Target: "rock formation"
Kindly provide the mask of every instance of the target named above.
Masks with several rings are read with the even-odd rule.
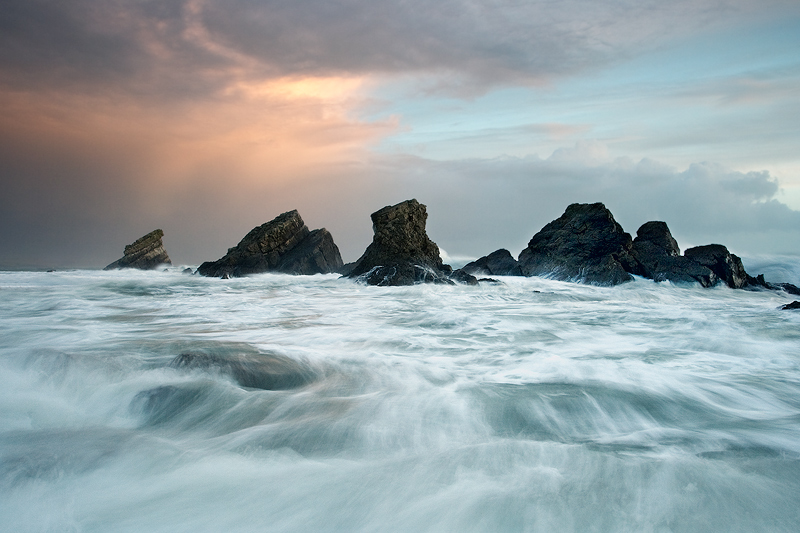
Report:
[[[720,280],[732,288],[744,288],[748,283],[748,276],[739,257],[730,253],[725,246],[717,244],[709,244],[711,245],[700,246],[688,249],[683,253],[685,257],[711,270],[716,276]]]
[[[680,250],[676,241],[672,236],[665,222],[657,221],[650,221],[641,226],[637,232],[637,237],[633,240],[631,253],[637,261],[632,273],[658,281],[687,282],[698,282],[705,287],[713,286],[718,279],[716,274],[710,269],[686,257],[680,256]]]
[[[522,276],[518,261],[513,257],[509,251],[505,249],[500,249],[465,265],[461,270],[475,276],[495,275],[500,276]]]
[[[250,353],[232,354],[182,353],[171,362],[170,366],[181,369],[197,369],[217,372],[228,375],[243,387],[255,388],[267,390],[284,390],[303,386],[313,381],[316,377],[315,372],[307,365],[284,356],[270,353],[248,354]]]
[[[306,275],[334,272],[343,265],[340,253],[330,233],[325,229],[309,231],[296,209],[282,214],[271,221],[253,229],[234,247],[229,249],[226,255],[217,261],[202,263],[197,272],[205,276],[228,277],[235,277],[258,273],[271,272]]]
[[[636,261],[631,254],[632,241],[630,235],[624,231],[607,208],[602,203],[570,205],[562,216],[548,224],[530,240],[528,247],[519,254],[519,266],[524,276],[544,276],[556,279],[603,285],[615,285],[632,279],[630,272],[636,270]]]
[[[422,282],[445,283],[453,283],[450,277],[453,273],[452,268],[442,262],[437,245],[427,237],[426,228],[427,213],[426,206],[413,199],[391,206],[384,207],[371,215],[374,233],[373,240],[347,276],[363,281],[371,285],[409,285]],[[463,273],[458,276],[460,281],[471,283],[478,283],[473,276]]]
[[[164,247],[162,240],[164,233],[161,229],[157,229],[140,238],[124,248],[124,256],[118,260],[106,266],[104,270],[108,270],[124,268],[136,268],[146,270],[153,269],[162,264],[166,264],[171,265],[172,263]]]
[[[794,301],[781,307],[781,310],[800,310],[800,301]]]

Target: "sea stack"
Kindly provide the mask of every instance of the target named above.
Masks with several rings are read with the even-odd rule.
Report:
[[[162,240],[164,233],[161,229],[157,229],[138,239],[124,248],[124,256],[118,260],[106,266],[104,270],[108,270],[126,268],[136,268],[144,270],[151,270],[163,264],[171,265],[172,263],[164,247]]]
[[[562,216],[548,224],[530,240],[528,246],[519,254],[519,266],[524,276],[540,276],[599,285],[616,285],[632,279],[630,272],[635,269],[636,261],[631,254],[632,239],[615,220],[610,211],[601,203],[569,205]]]
[[[273,220],[253,229],[234,247],[229,249],[225,256],[216,261],[204,262],[197,270],[201,275],[215,277],[237,277],[256,273],[275,272],[300,275],[307,275],[336,272],[343,264],[339,250],[334,242],[331,234],[324,228],[310,231],[296,210],[283,213]]]
[[[425,205],[421,204],[414,198],[392,206],[384,207],[371,215],[374,234],[372,242],[355,264],[348,276],[373,285],[389,286],[410,285],[423,282],[446,283],[454,283],[448,277],[453,273],[452,268],[442,262],[438,246],[427,236],[426,229],[427,212]],[[467,275],[463,281],[470,282],[475,278]]]

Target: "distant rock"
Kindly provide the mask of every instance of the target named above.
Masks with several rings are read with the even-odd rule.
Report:
[[[570,205],[562,216],[548,224],[530,240],[528,246],[519,255],[519,266],[524,276],[540,276],[600,285],[615,285],[633,279],[629,272],[636,269],[636,260],[631,254],[632,241],[630,235],[624,232],[611,213],[602,203]]]
[[[725,246],[717,244],[711,244],[709,245],[701,246],[688,249],[684,252],[684,256],[709,269],[722,281],[732,288],[744,288],[748,283],[748,276],[739,257],[730,253]]]
[[[413,199],[382,208],[371,215],[374,233],[373,240],[364,253],[356,262],[347,277],[354,278],[371,285],[395,286],[426,282],[439,283],[454,283],[449,277],[453,274],[452,267],[444,264],[440,256],[438,246],[427,236],[426,229],[427,212],[426,206]],[[464,279],[475,278],[465,273],[457,277]]]
[[[657,221],[650,221],[641,226],[637,232],[637,237],[633,240],[631,252],[636,261],[632,273],[658,281],[685,282],[698,282],[705,287],[713,286],[717,280],[716,274],[710,269],[688,258],[681,256],[677,242],[672,236],[665,222]]]
[[[228,278],[267,272],[275,272],[304,275],[336,272],[343,264],[340,253],[330,233],[325,229],[309,231],[296,209],[282,214],[271,221],[254,228],[234,247],[229,249],[226,255],[217,261],[202,263],[197,272],[205,276]]]
[[[789,310],[800,309],[800,301],[794,301],[781,307],[782,310]]]
[[[163,264],[171,265],[172,263],[164,247],[162,240],[164,233],[161,229],[157,229],[140,238],[124,248],[124,256],[118,260],[106,266],[104,270],[108,270],[126,268],[136,268],[146,270],[151,270]]]
[[[461,269],[465,272],[476,276],[481,275],[495,275],[519,276],[523,275],[518,262],[507,249],[500,249],[467,264]]]

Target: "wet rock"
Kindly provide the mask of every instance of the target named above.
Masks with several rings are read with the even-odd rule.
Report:
[[[793,310],[800,309],[800,301],[794,301],[781,307],[781,310]]]
[[[146,270],[151,270],[163,264],[167,264],[171,265],[172,263],[164,247],[162,240],[164,233],[161,229],[157,229],[138,239],[124,248],[124,256],[118,260],[106,266],[104,270],[108,270],[126,268],[136,268]]]
[[[207,276],[226,278],[268,272],[275,272],[304,275],[334,272],[343,265],[340,253],[330,233],[324,229],[309,231],[296,209],[282,214],[271,221],[253,229],[234,247],[229,249],[226,255],[217,261],[203,263],[198,269],[198,273]]]
[[[393,286],[427,282],[438,283],[454,283],[448,276],[453,272],[450,267],[443,264],[438,247],[426,234],[427,207],[413,199],[382,208],[371,215],[374,233],[373,240],[347,276],[372,285],[380,285]]]
[[[677,242],[672,236],[665,222],[657,221],[650,221],[641,226],[637,232],[637,237],[633,240],[631,252],[636,261],[632,273],[658,281],[685,282],[691,283],[698,282],[705,287],[713,286],[717,280],[716,274],[710,269],[688,258],[681,256]]]
[[[494,275],[521,276],[522,273],[518,262],[507,249],[500,249],[465,265],[462,270],[473,275]]]
[[[305,364],[286,357],[273,354],[227,354],[183,353],[176,357],[169,365],[175,368],[213,370],[227,375],[234,379],[238,384],[244,387],[268,390],[282,390],[300,387],[312,382],[316,377],[315,372]]]
[[[630,235],[624,231],[607,208],[602,203],[570,205],[562,216],[548,224],[530,240],[528,246],[519,255],[519,266],[524,276],[540,276],[600,285],[614,285],[631,280],[630,272],[636,270],[636,260],[631,254],[632,241]]]
[[[748,282],[748,276],[739,257],[730,253],[725,246],[717,244],[712,244],[708,245],[687,249],[684,253],[685,257],[709,269],[722,281],[732,288],[742,288],[746,286]]]

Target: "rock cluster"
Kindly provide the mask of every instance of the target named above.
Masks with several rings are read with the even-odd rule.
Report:
[[[201,264],[197,271],[200,275],[216,277],[234,277],[267,272],[275,272],[306,275],[335,272],[343,266],[341,255],[330,233],[325,228],[310,231],[296,209],[282,214],[271,221],[253,229],[234,247],[229,249],[225,256],[216,261],[211,261]]]
[[[384,207],[371,215],[374,233],[373,240],[362,255],[349,270],[347,276],[372,285],[407,285],[424,282],[443,283],[453,283],[453,279],[471,284],[478,283],[474,277],[464,272],[454,273],[451,267],[443,263],[437,246],[428,236],[426,232],[427,210],[425,205],[421,204],[414,198],[392,206]]]
[[[116,261],[106,266],[104,270],[108,270],[126,268],[136,268],[146,270],[154,269],[160,265],[165,264],[172,265],[171,261],[164,247],[162,240],[164,233],[161,229],[157,229],[138,239],[124,248],[124,256]]]
[[[698,283],[707,288],[721,282],[732,288],[765,288],[800,295],[800,289],[788,283],[774,284],[765,281],[763,276],[752,277],[747,274],[740,258],[718,243],[687,249],[681,256],[680,249],[665,222],[653,220],[642,225],[633,240],[614,219],[610,211],[601,203],[570,205],[562,216],[548,224],[534,236],[515,262],[507,250],[499,250],[466,265],[463,270],[475,274],[539,276],[599,285],[615,285],[629,280],[636,275],[659,281]]]

